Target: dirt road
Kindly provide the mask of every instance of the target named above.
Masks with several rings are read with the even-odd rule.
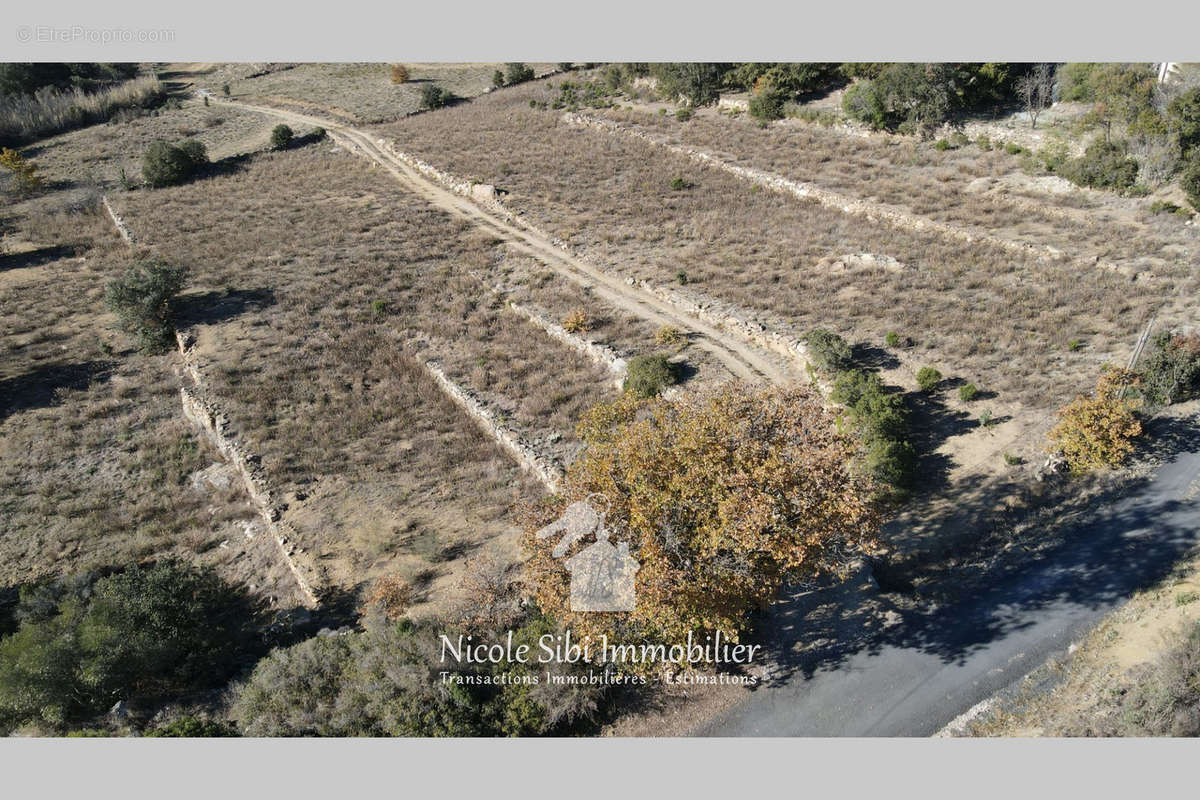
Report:
[[[791,383],[805,378],[799,363],[790,363],[761,351],[735,336],[684,312],[620,278],[568,253],[543,236],[514,224],[426,177],[398,158],[368,133],[344,124],[291,111],[227,100],[208,94],[210,102],[251,110],[300,126],[323,127],[335,141],[387,170],[398,182],[433,206],[472,223],[494,235],[518,252],[533,257],[566,278],[588,287],[606,303],[658,326],[670,325],[692,333],[692,345],[711,354],[735,377],[753,382]]]

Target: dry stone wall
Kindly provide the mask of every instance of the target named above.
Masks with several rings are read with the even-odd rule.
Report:
[[[194,388],[183,386],[180,390],[184,416],[197,427],[235,470],[241,479],[247,493],[277,545],[285,563],[295,578],[307,605],[312,609],[320,604],[320,588],[323,584],[323,578],[311,555],[297,543],[297,535],[292,526],[282,519],[282,507],[275,502],[266,482],[259,456],[248,451],[239,443],[226,415],[217,406],[202,397],[203,384],[193,348],[186,334],[177,331],[176,337],[185,372],[192,380]]]
[[[973,233],[954,225],[910,214],[880,204],[862,200],[821,188],[815,184],[791,180],[763,170],[733,164],[701,149],[671,143],[649,132],[585,114],[568,112],[561,117],[569,124],[638,139],[688,158],[696,163],[722,170],[773,191],[815,201],[822,205],[845,213],[864,217],[871,221],[881,221],[906,230],[925,233],[933,233],[971,243],[984,243],[1010,251],[1043,259],[1063,259],[1066,255],[1056,248],[1011,240],[986,234]]]
[[[519,433],[505,425],[490,409],[471,392],[449,378],[436,361],[424,361],[424,367],[441,390],[457,405],[463,409],[485,432],[495,440],[544,485],[551,494],[555,493],[563,476],[562,466],[554,459],[540,453],[525,440]]]

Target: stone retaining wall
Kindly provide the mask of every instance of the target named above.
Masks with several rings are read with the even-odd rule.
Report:
[[[239,444],[230,428],[228,419],[220,409],[202,397],[203,385],[190,342],[185,334],[176,331],[176,338],[185,371],[195,384],[195,390],[184,386],[180,388],[184,416],[197,427],[235,470],[242,480],[247,493],[274,539],[286,564],[295,578],[308,607],[313,608],[319,606],[319,597],[323,579],[310,554],[296,543],[297,536],[293,527],[281,518],[282,508],[275,503],[266,482],[258,455],[249,452]]]
[[[440,389],[457,405],[463,409],[490,436],[518,460],[520,464],[540,481],[551,494],[555,493],[563,476],[563,469],[557,461],[536,451],[519,433],[503,424],[490,409],[471,392],[450,379],[436,361],[424,361],[423,365]]]
[[[686,157],[696,163],[722,170],[773,191],[815,201],[824,206],[873,221],[882,221],[910,231],[938,234],[970,243],[984,243],[1010,251],[1043,259],[1065,260],[1065,254],[1056,248],[1011,240],[987,234],[972,233],[957,226],[907,213],[880,204],[862,200],[825,189],[811,183],[794,181],[764,170],[732,164],[706,151],[687,146],[673,144],[649,132],[585,114],[570,112],[562,114],[562,119],[569,124],[632,137]]]
[[[111,205],[106,195],[102,197],[102,204],[110,217],[117,231],[126,244],[131,246],[135,243],[132,234],[122,218],[117,214]]]

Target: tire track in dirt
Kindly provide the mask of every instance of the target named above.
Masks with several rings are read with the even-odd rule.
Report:
[[[387,170],[399,183],[434,207],[466,220],[493,235],[516,251],[540,261],[564,277],[588,287],[606,303],[658,326],[672,325],[695,333],[692,345],[711,354],[735,377],[751,382],[790,383],[802,378],[804,373],[779,364],[771,357],[734,335],[690,314],[561,249],[546,237],[489,212],[466,197],[455,193],[423,175],[365,132],[341,123],[280,109],[221,99],[208,94],[211,101],[257,112],[295,124],[324,128],[335,141]]]

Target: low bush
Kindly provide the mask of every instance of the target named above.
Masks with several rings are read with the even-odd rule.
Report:
[[[661,393],[665,387],[678,383],[678,370],[665,354],[638,355],[629,361],[623,387],[626,392],[642,398],[651,398]]]
[[[408,68],[402,64],[394,64],[391,68],[391,82],[394,84],[403,84],[408,82],[410,78],[410,74]]]
[[[749,100],[748,109],[751,116],[759,120],[770,121],[784,118],[784,104],[788,99],[788,93],[769,81],[760,80],[751,95]]]
[[[1143,672],[1121,700],[1118,718],[1121,729],[1119,735],[1128,736],[1154,736],[1193,737],[1200,736],[1200,623],[1192,621],[1177,633],[1178,641],[1161,656],[1157,663]]]
[[[1149,352],[1143,360],[1141,370],[1143,395],[1152,403],[1163,405],[1184,401],[1200,395],[1200,334],[1185,335],[1161,332],[1153,338]]]
[[[105,286],[105,302],[108,309],[116,314],[123,330],[135,337],[144,352],[161,352],[171,346],[173,334],[172,321],[172,303],[187,282],[187,268],[155,260],[148,260],[130,266],[121,277],[112,280]]]
[[[888,392],[878,373],[861,370],[848,370],[837,376],[830,399],[849,409],[851,421],[859,430],[867,451],[865,465],[868,471],[877,481],[890,487],[901,496],[911,488],[915,463],[915,451],[909,441],[909,430],[906,407],[900,394]]]
[[[251,736],[510,736],[565,733],[593,718],[607,693],[604,686],[577,679],[587,675],[587,666],[553,662],[543,665],[507,661],[478,663],[442,655],[441,634],[455,642],[460,633],[476,642],[503,641],[505,632],[465,628],[453,621],[392,622],[369,617],[364,630],[312,638],[290,647],[274,650],[256,666],[246,683],[236,689],[231,711],[243,734]],[[513,631],[513,647],[526,646],[536,654],[540,637],[555,631],[546,621],[537,616],[523,621]],[[547,668],[557,678],[576,678],[567,682],[545,680]],[[542,678],[536,685],[527,681],[531,675]]]
[[[150,187],[159,188],[181,184],[191,179],[208,162],[204,146],[193,139],[176,146],[162,140],[156,140],[148,147],[143,156],[142,169],[143,178]]]
[[[285,124],[280,124],[273,127],[270,137],[271,148],[275,150],[283,150],[290,146],[294,137],[294,133],[292,129]]]
[[[931,393],[936,390],[942,381],[943,377],[939,370],[931,366],[922,366],[915,375],[919,390],[925,393]]]
[[[1067,160],[1059,170],[1061,175],[1076,184],[1091,188],[1108,189],[1121,192],[1130,190],[1136,182],[1138,173],[1138,163],[1128,156],[1125,147],[1119,144],[1097,140],[1088,146],[1084,154],[1078,158]]]
[[[804,340],[808,348],[812,360],[817,368],[830,373],[836,373],[849,368],[852,363],[852,354],[850,346],[841,336],[826,329],[818,328],[810,331],[805,335]]]
[[[963,402],[970,402],[976,399],[979,394],[979,388],[973,383],[969,382],[959,387],[958,392],[959,399]]]
[[[655,334],[655,340],[658,345],[665,347],[675,347],[685,342],[686,338],[685,334],[679,329],[670,325],[665,325],[657,330]]]
[[[678,121],[685,122],[691,119],[693,115],[692,109],[687,107],[676,109],[674,116]]]
[[[1107,367],[1098,380],[1095,395],[1091,397],[1080,396],[1057,412],[1059,421],[1049,434],[1053,447],[1062,453],[1073,471],[1085,471],[1097,468],[1118,466],[1133,449],[1133,439],[1142,433],[1142,428],[1135,411],[1137,404],[1126,396],[1140,384],[1140,377],[1125,370]]]
[[[895,331],[888,331],[885,336],[885,344],[889,347],[900,347],[902,342],[900,335]]]
[[[591,317],[585,309],[581,308],[575,308],[562,320],[562,327],[567,331],[571,333],[582,333],[590,330],[593,324]]]
[[[12,173],[14,181],[14,194],[23,197],[30,196],[41,189],[43,182],[38,172],[38,166],[24,157],[20,152],[4,147],[0,152],[0,166]]]
[[[682,176],[676,176],[671,180],[670,185],[671,189],[677,191],[681,191],[693,188],[695,184]]]

